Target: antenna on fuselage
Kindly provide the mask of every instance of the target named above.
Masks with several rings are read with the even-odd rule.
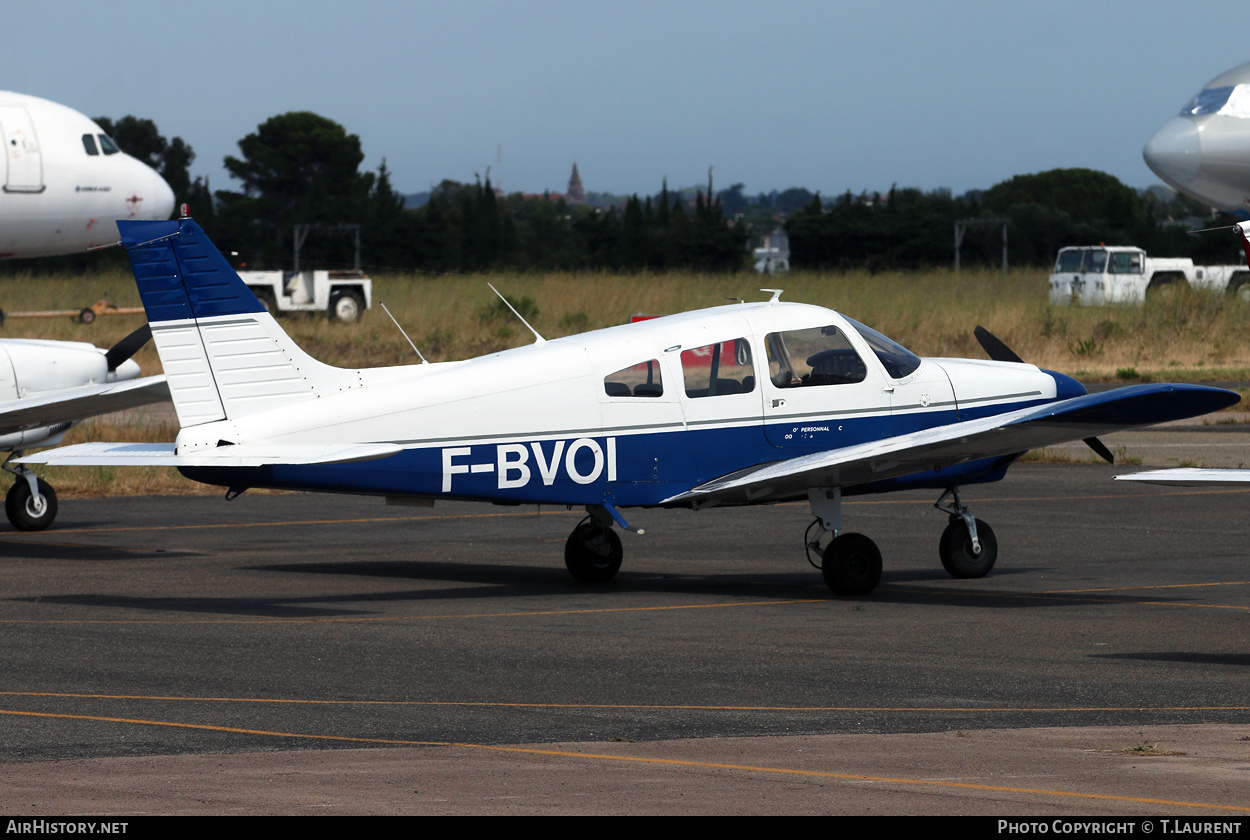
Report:
[[[784,290],[778,289],[762,288],[760,291],[772,293],[772,296],[768,302],[771,303],[779,302],[780,297]]]
[[[520,314],[507,299],[507,298],[498,291],[493,285],[488,282],[488,286],[504,303],[521,322],[535,335],[536,339],[535,344],[542,344],[546,341]]]
[[[379,302],[385,312],[390,318],[408,342],[423,364],[428,364],[428,362],[411,339],[386,306],[386,304]]]

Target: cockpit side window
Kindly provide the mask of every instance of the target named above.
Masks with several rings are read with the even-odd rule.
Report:
[[[775,387],[783,388],[861,383],[866,377],[868,370],[842,330],[833,325],[767,334],[765,342],[769,365],[769,376]]]
[[[90,156],[98,156],[99,153],[94,136],[91,134],[84,134],[82,137],[82,142],[86,153]]]
[[[98,137],[101,149],[105,155],[111,155],[120,152],[120,150],[112,139],[107,134],[99,134]]]
[[[659,397],[663,395],[663,386],[659,362],[653,359],[627,367],[606,376],[604,380],[605,394],[610,397]]]
[[[686,397],[696,398],[749,393],[755,389],[755,378],[750,343],[744,338],[739,338],[682,351],[681,359]]]

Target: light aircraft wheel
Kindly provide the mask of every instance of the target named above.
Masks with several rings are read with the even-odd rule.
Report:
[[[975,520],[981,550],[979,554],[974,553],[970,535],[966,524],[961,517],[952,516],[940,539],[939,552],[943,566],[950,575],[956,578],[980,578],[988,574],[995,564],[998,548],[995,534],[988,524],[979,519]]]
[[[363,313],[364,305],[360,297],[352,292],[341,292],[332,297],[330,304],[331,317],[340,323],[349,324],[357,322]]]
[[[36,499],[31,494],[28,483],[25,478],[20,478],[6,495],[6,513],[14,528],[25,531],[40,531],[51,525],[56,516],[58,507],[57,498],[51,486],[41,479],[37,481],[40,498]]]
[[[575,580],[585,583],[601,583],[610,580],[619,570],[624,555],[620,539],[611,528],[599,525],[591,520],[586,520],[578,525],[567,540],[565,548],[565,562],[568,570]]]
[[[856,533],[846,533],[837,537],[825,548],[822,563],[822,574],[826,583],[835,594],[855,596],[869,594],[879,582],[882,571],[882,562],[879,550],[873,541],[864,535]]]

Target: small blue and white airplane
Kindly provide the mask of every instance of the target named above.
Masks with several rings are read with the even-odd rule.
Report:
[[[994,361],[921,359],[890,339],[828,308],[769,300],[691,312],[545,341],[465,361],[357,370],[330,367],[309,357],[280,329],[193,220],[119,222],[181,426],[175,444],[80,444],[25,457],[23,463],[175,465],[188,478],[226,487],[229,499],[254,486],[381,496],[398,503],[431,504],[440,499],[584,506],[589,513],[566,541],[565,564],[577,581],[607,581],[621,567],[622,546],[612,524],[631,530],[621,512],[625,507],[710,507],[808,499],[815,518],[804,541],[836,594],[866,595],[881,578],[881,553],[866,535],[842,532],[842,496],[922,487],[942,491],[936,506],[950,517],[938,551],[945,568],[956,577],[983,577],[996,561],[994,532],[960,503],[960,486],[998,480],[1027,449],[1081,438],[1109,458],[1095,434],[1209,413],[1239,400],[1233,392],[1192,385],[1139,385],[1093,395],[1071,377],[1030,366],[983,330],[978,334]]]

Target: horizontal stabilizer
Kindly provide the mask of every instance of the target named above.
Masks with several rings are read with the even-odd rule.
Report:
[[[663,501],[668,504],[688,501],[729,504],[801,498],[810,487],[850,487],[985,459],[1007,456],[1033,449],[1126,429],[1207,414],[1236,403],[1241,398],[1236,393],[1206,386],[1174,384],[1132,386],[962,422],[768,464],[730,474]]]
[[[347,463],[385,458],[400,452],[403,448],[393,444],[293,445],[241,444],[191,450],[178,455],[174,443],[143,444],[139,443],[87,443],[48,450],[22,458],[16,463],[40,463],[52,465],[77,466],[109,465],[125,466],[222,467],[248,467]]]
[[[1242,485],[1250,482],[1250,470],[1224,469],[1178,468],[1174,469],[1156,470],[1132,474],[1115,476],[1115,480],[1137,482],[1173,486],[1230,485]]]
[[[9,401],[0,412],[0,432],[20,431],[41,426],[51,426],[168,400],[171,395],[164,375],[98,385],[87,385]]]

